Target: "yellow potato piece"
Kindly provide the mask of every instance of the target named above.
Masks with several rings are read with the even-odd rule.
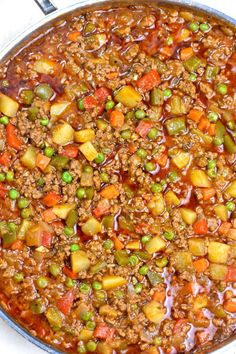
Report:
[[[9,117],[15,117],[19,107],[19,104],[14,100],[10,97],[1,93],[0,94],[0,112],[1,112],[5,115]]]
[[[77,131],[75,132],[74,137],[75,142],[82,143],[83,143],[93,140],[95,136],[95,132],[91,129],[82,129],[84,130]]]
[[[123,286],[127,284],[127,280],[123,277],[114,275],[107,275],[102,278],[102,286],[104,290],[109,290],[117,288]]]
[[[88,161],[92,161],[97,157],[98,153],[92,144],[92,143],[88,141],[88,142],[83,143],[79,148],[79,149],[81,152],[85,157]]]
[[[52,210],[55,215],[62,219],[66,219],[70,211],[74,209],[76,206],[76,204],[72,204],[66,203],[64,204],[59,204],[53,207],[53,210]]]

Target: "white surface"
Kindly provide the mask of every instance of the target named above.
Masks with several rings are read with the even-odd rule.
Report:
[[[0,0],[0,14],[1,12],[0,31],[1,35],[0,40],[1,46],[6,44],[29,26],[39,20],[44,16],[38,6],[32,2],[34,0]],[[5,354],[43,354],[46,353],[28,342],[1,320],[0,321],[0,353]],[[198,0],[198,2],[215,8],[220,11],[225,13],[232,17],[236,18],[236,5],[235,0],[223,0],[219,1],[215,0]],[[54,0],[54,4],[59,8],[65,7],[65,6],[79,2],[74,0]]]

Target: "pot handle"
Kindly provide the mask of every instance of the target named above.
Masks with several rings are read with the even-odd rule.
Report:
[[[57,10],[57,7],[53,5],[54,4],[50,1],[52,0],[34,0],[38,5],[45,15],[47,15]]]

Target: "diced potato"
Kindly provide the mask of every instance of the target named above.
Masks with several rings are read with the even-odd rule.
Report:
[[[62,204],[59,204],[54,206],[52,212],[57,216],[62,219],[66,219],[70,211],[74,209],[76,206],[76,204],[73,204],[66,203]]]
[[[235,228],[231,228],[227,234],[227,236],[228,238],[236,241],[236,229]]]
[[[197,217],[197,213],[194,211],[190,209],[186,208],[181,208],[180,210],[181,216],[183,220],[186,224],[191,225],[196,221]]]
[[[104,290],[109,290],[117,288],[123,286],[127,284],[127,280],[123,277],[114,275],[107,275],[102,278],[102,286]]]
[[[25,235],[26,245],[30,247],[33,246],[38,247],[42,245],[42,236],[44,231],[51,233],[52,232],[52,228],[46,223],[41,221],[40,223],[34,224],[29,228],[27,230]]]
[[[74,140],[74,129],[68,123],[64,122],[63,123],[56,125],[52,130],[52,138],[53,142],[59,145],[64,145]]]
[[[32,228],[34,224],[31,221],[24,219],[20,226],[18,230],[17,237],[18,239],[23,240],[25,239],[26,232],[31,228]]]
[[[191,170],[190,173],[190,178],[193,185],[197,187],[203,187],[207,188],[211,187],[211,183],[208,178],[208,177],[204,171],[197,169],[195,170]]]
[[[208,298],[206,294],[200,294],[196,296],[193,301],[193,311],[196,311],[194,312],[201,310],[202,308],[206,308],[208,305]]]
[[[165,208],[164,199],[162,195],[163,194],[156,194],[152,199],[147,205],[153,216],[157,216],[162,214],[164,212]]]
[[[102,316],[108,316],[110,318],[116,318],[118,315],[117,311],[113,309],[110,305],[105,304],[101,306],[100,306],[99,310],[99,314]]]
[[[94,147],[90,141],[84,143],[78,148],[88,161],[92,161],[97,157],[98,153],[96,149]]]
[[[236,259],[236,244],[232,245],[231,246],[231,253],[232,257]]]
[[[5,115],[9,117],[15,117],[19,107],[19,104],[14,100],[10,97],[1,93],[0,94],[0,112],[1,112]]]
[[[129,108],[133,108],[142,100],[142,96],[131,86],[125,86],[119,90],[115,96],[115,100],[118,102],[122,103],[125,106]]]
[[[31,169],[35,168],[36,164],[36,153],[37,153],[36,149],[32,146],[31,146],[27,148],[27,149],[23,155],[20,159],[21,163],[26,167],[30,169]]]
[[[177,196],[173,191],[168,191],[165,195],[164,197],[165,199],[166,204],[169,206],[178,206],[180,204],[180,200]]]
[[[89,218],[82,226],[81,229],[84,234],[88,236],[92,236],[97,234],[101,232],[102,229],[101,224],[98,220],[92,217],[93,218]]]
[[[226,187],[225,193],[231,197],[232,198],[236,198],[236,180],[235,180],[231,183],[230,184],[227,188]]]
[[[226,244],[218,242],[212,241],[209,242],[208,251],[208,258],[211,262],[215,263],[219,263],[226,264],[227,262],[230,250],[230,246]]]
[[[207,251],[207,246],[206,248],[205,240],[202,238],[191,238],[188,240],[189,250],[193,256],[202,256],[206,255]]]
[[[84,143],[92,140],[93,138],[94,140],[95,134],[94,130],[90,129],[82,129],[84,130],[76,131],[74,136],[75,142],[82,143]]]
[[[90,266],[90,261],[87,255],[87,253],[81,250],[78,250],[71,253],[71,265],[73,272],[77,273],[88,269]]]
[[[127,244],[126,247],[128,249],[135,250],[139,250],[140,248],[140,241],[138,240],[134,241],[132,241]]]
[[[48,59],[39,59],[34,62],[33,69],[37,72],[39,73],[48,75],[53,74],[57,65],[57,63]]]
[[[220,220],[225,221],[229,220],[228,219],[228,211],[225,205],[221,204],[219,204],[215,206],[214,209],[216,216],[218,216]]]
[[[187,152],[182,151],[180,150],[173,158],[172,160],[176,166],[180,169],[181,169],[187,166],[190,160],[190,154]]]
[[[163,249],[166,248],[166,242],[159,236],[155,236],[148,241],[145,246],[146,249],[149,254],[154,254],[152,253],[158,252]]]
[[[58,119],[66,110],[71,104],[70,102],[61,102],[59,103],[55,103],[51,105],[50,112],[50,116],[52,121],[54,121]]]
[[[45,314],[46,317],[49,323],[52,327],[60,328],[62,326],[63,318],[61,312],[55,307],[50,307],[52,308],[48,308]]]
[[[93,338],[93,331],[89,330],[85,328],[83,329],[82,329],[78,337],[79,340],[87,342],[88,341]]]
[[[99,343],[98,344],[96,350],[97,354],[112,354],[113,352],[113,347],[109,344],[105,342],[101,342]]]
[[[210,277],[214,280],[224,281],[228,271],[228,267],[226,265],[211,263],[209,267]]]
[[[189,252],[180,251],[175,253],[175,265],[178,271],[180,272],[184,272],[184,271],[193,269],[192,256],[193,255]]]
[[[164,319],[165,318],[166,310],[160,303],[154,300],[151,301],[143,306],[143,311],[148,320],[156,324],[157,324],[161,323]]]

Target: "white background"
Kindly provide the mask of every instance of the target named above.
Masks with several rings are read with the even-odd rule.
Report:
[[[1,48],[30,25],[43,17],[43,15],[37,5],[35,5],[33,0],[0,0],[0,12],[1,16],[0,25],[0,40]],[[5,354],[41,354],[46,353],[29,343],[0,319],[0,353]],[[236,4],[235,0],[198,0],[198,2],[215,8],[235,18],[236,18]],[[54,0],[54,4],[59,8],[72,4],[80,1],[70,0]]]

